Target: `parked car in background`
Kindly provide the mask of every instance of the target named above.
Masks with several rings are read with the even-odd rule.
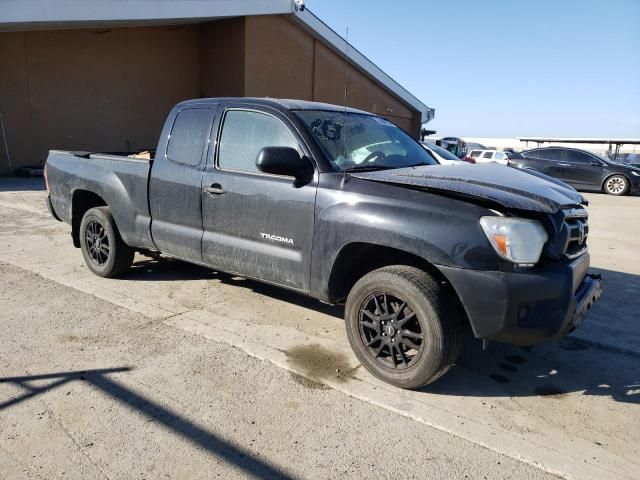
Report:
[[[478,157],[482,154],[483,150],[481,149],[475,149],[469,151],[466,156],[469,158],[474,160],[474,163]]]
[[[498,163],[502,165],[508,165],[508,158],[506,153],[501,151],[493,150],[482,150],[475,156],[471,157],[475,159],[476,163]],[[474,150],[475,151],[471,153],[478,152]]]
[[[471,142],[466,142],[467,153],[468,152],[472,150],[487,150],[487,147],[479,143]]]
[[[632,154],[628,154],[628,155],[625,160],[626,164],[633,167],[640,168],[640,154],[634,153]]]
[[[436,144],[447,150],[459,158],[463,158],[467,151],[467,146],[465,142],[460,138],[456,137],[445,137],[441,139],[436,141]]]
[[[561,180],[579,190],[586,190],[603,191],[612,195],[623,195],[633,192],[640,191],[640,168],[630,166],[604,159],[590,152],[574,148],[560,147],[544,147],[521,152],[522,158],[511,160],[510,165],[519,168],[530,168]]]
[[[636,153],[620,153],[617,157],[609,158],[611,162],[617,163],[621,163],[630,166],[640,168],[640,154]]]
[[[456,156],[452,153],[445,149],[433,143],[425,142],[420,142],[423,146],[439,163],[444,165],[451,164],[461,164],[465,162]]]
[[[521,159],[524,157],[518,152],[516,152],[512,150],[505,150],[504,152],[509,162]]]

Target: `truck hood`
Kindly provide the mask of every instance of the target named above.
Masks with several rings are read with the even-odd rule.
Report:
[[[513,209],[535,211],[554,214],[563,207],[573,206],[585,203],[583,197],[571,187],[562,182],[532,170],[521,170],[496,164],[441,165],[425,166],[369,172],[361,172],[350,174],[361,179],[408,187],[417,188],[444,194],[477,199],[498,204],[504,207]]]

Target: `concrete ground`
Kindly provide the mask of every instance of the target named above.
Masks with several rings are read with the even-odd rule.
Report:
[[[640,467],[640,261],[637,253],[639,197],[614,198],[590,193],[592,263],[605,279],[605,293],[580,329],[563,341],[527,349],[492,344],[486,353],[470,339],[458,365],[440,381],[418,392],[403,391],[378,382],[360,368],[347,343],[340,310],[276,288],[181,263],[138,258],[131,274],[117,281],[92,276],[69,240],[69,226],[54,221],[47,215],[40,181],[0,178],[0,327],[4,337],[0,351],[0,470],[2,478],[192,478],[229,477],[308,478],[365,477],[430,478],[636,478]]]

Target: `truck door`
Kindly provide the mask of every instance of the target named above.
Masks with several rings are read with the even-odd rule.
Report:
[[[299,152],[309,155],[306,147],[285,117],[272,110],[248,108],[228,108],[220,120],[217,146],[203,177],[203,233],[202,252],[204,262],[222,270],[308,292],[317,177],[305,185],[298,185],[294,178],[261,173],[256,168],[256,157],[262,148],[270,146],[283,146],[297,148]]]
[[[174,113],[173,122],[169,121],[162,135],[167,141],[160,141],[159,146],[163,151],[156,152],[149,185],[149,199],[152,222],[151,230],[154,243],[161,252],[186,260],[201,262],[202,216],[202,177],[206,162],[206,154],[216,105],[209,104],[205,106],[188,105]]]

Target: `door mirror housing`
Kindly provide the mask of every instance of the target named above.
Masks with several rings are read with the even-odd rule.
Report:
[[[306,157],[302,157],[297,150],[291,147],[264,147],[259,152],[256,159],[256,165],[259,171],[270,174],[290,176],[300,180],[310,179],[313,175],[314,171],[310,161]]]

